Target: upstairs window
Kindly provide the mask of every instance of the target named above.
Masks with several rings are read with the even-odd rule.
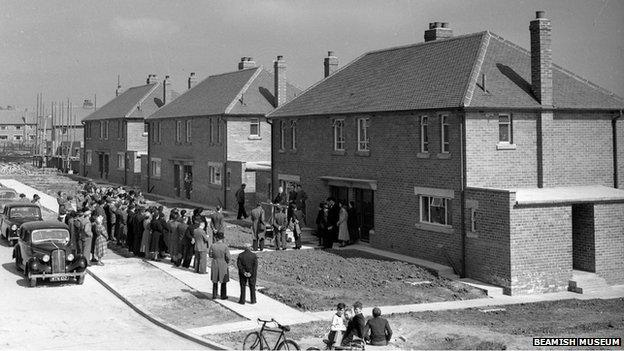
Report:
[[[176,138],[176,143],[180,143],[181,142],[182,134],[182,121],[176,121],[176,128],[175,132]]]
[[[285,150],[285,136],[286,122],[282,121],[280,121],[280,150]]]
[[[428,145],[429,141],[428,134],[428,117],[426,116],[421,116],[420,123],[421,140],[420,151],[422,153],[428,153],[429,151]]]
[[[160,143],[161,143],[162,131],[162,124],[161,122],[157,122],[157,132],[156,130],[157,142]]]
[[[449,131],[448,116],[446,115],[440,115],[441,133],[441,152],[444,153],[448,153],[450,152],[449,141]]]
[[[343,119],[336,119],[333,121],[334,143],[334,150],[337,151],[344,151],[345,149],[345,145],[344,128],[345,120]]]
[[[213,118],[210,118],[209,121],[209,141],[211,144],[214,143],[214,125]]]
[[[186,142],[189,143],[191,142],[191,136],[192,120],[187,120],[186,123]]]
[[[291,148],[292,150],[296,150],[296,121],[291,121]]]
[[[102,121],[98,122],[97,122],[99,126],[100,135],[99,138],[100,140],[104,139],[104,122]]]
[[[498,121],[499,129],[499,143],[505,143],[512,144],[512,121],[510,115],[505,115],[501,114],[499,117],[499,123]]]
[[[369,143],[368,128],[370,124],[370,118],[362,118],[358,119],[358,151],[369,151]]]
[[[252,118],[250,122],[250,136],[255,137],[259,137],[260,135],[260,123],[258,118]]]
[[[220,118],[217,119],[216,131],[217,137],[216,135],[217,143],[221,144],[222,134],[221,130],[222,126],[222,119]]]
[[[420,196],[421,200],[421,222],[444,225],[451,225],[450,216],[450,199],[446,198],[430,196]]]
[[[105,128],[104,126],[104,139],[107,140],[108,140],[109,134],[109,121],[105,121],[104,124]]]

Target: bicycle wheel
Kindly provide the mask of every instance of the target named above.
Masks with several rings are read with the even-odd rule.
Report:
[[[300,348],[298,344],[292,340],[287,340],[289,339],[285,340],[278,345],[277,350],[300,350]]]
[[[250,332],[245,338],[243,342],[243,350],[261,350],[262,348],[261,338],[259,333],[257,332]]]

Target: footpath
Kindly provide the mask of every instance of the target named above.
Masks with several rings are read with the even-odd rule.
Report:
[[[155,309],[141,302],[141,297],[149,287],[128,287],[128,281],[137,274],[163,277],[163,273],[167,278],[162,278],[154,283],[165,291],[177,284],[185,287],[176,290],[203,296],[208,299],[212,296],[212,286],[209,268],[207,275],[199,275],[188,269],[175,267],[166,261],[154,262],[135,257],[123,258],[112,252],[103,258],[105,263],[113,257],[117,262],[89,268],[89,273],[97,280],[140,314],[160,326],[186,338],[215,349],[224,349],[225,347],[210,341],[210,335],[214,334],[257,329],[259,325],[257,319],[274,319],[283,324],[298,324],[321,320],[330,321],[335,311],[302,312],[269,297],[258,291],[256,304],[238,304],[240,289],[238,281],[231,278],[228,284],[228,300],[209,300],[232,312],[236,317],[223,318],[219,321],[211,321],[205,325],[175,325],[158,315]],[[490,296],[486,298],[468,300],[389,306],[379,306],[385,314],[478,308],[570,299],[607,299],[624,297],[624,285],[610,287],[601,291],[585,294],[565,292],[531,295],[508,296],[500,294],[500,288],[481,283],[461,280],[482,287],[488,291]],[[365,251],[390,258],[405,261],[437,271],[439,275],[452,279],[458,279],[448,267],[421,260],[376,249],[361,244],[348,246],[347,248]],[[37,190],[26,186],[17,181],[2,179],[0,183],[13,188],[18,192],[28,193]],[[42,198],[42,205],[56,212],[56,199],[39,191]],[[372,308],[368,307],[363,310],[365,315],[372,315]],[[241,250],[232,250],[233,260]],[[200,313],[214,313],[214,308]],[[133,268],[140,267],[140,273],[135,272]],[[174,278],[177,283],[171,283],[170,278]]]

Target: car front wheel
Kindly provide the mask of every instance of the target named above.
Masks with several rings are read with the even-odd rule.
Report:
[[[29,287],[36,287],[37,283],[37,278],[31,277],[30,278],[30,274],[28,278],[29,282]]]
[[[77,279],[77,283],[78,285],[82,285],[83,284],[85,279],[85,275],[80,275],[82,276],[78,276]]]

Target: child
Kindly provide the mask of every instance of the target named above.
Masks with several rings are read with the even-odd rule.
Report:
[[[340,345],[342,338],[343,334],[346,330],[345,320],[343,315],[345,308],[345,304],[341,302],[342,303],[338,303],[336,313],[333,317],[329,335],[328,336],[328,345]]]

